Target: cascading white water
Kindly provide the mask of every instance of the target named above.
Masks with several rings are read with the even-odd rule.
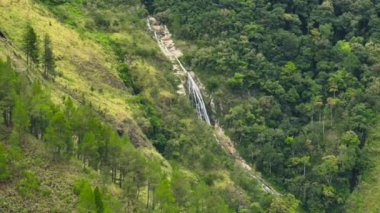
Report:
[[[187,91],[189,96],[196,108],[199,117],[203,120],[208,124],[211,125],[210,119],[207,112],[207,109],[205,105],[201,91],[199,87],[191,75],[184,67],[179,59],[175,56],[174,56],[176,60],[180,66],[182,70],[186,75],[187,79]]]
[[[189,71],[186,69],[178,58],[182,55],[181,51],[176,48],[171,38],[170,32],[168,31],[167,27],[162,25],[153,17],[148,17],[147,22],[149,30],[153,32],[156,40],[163,54],[167,56],[172,62],[173,68],[177,75],[181,76],[183,80],[185,76],[187,83],[183,82],[179,85],[177,93],[184,95],[187,93],[195,106],[198,114],[198,117],[203,120],[208,124],[211,125],[210,119],[207,112],[200,88]],[[219,145],[231,155],[235,158],[239,165],[247,171],[248,171],[251,177],[256,180],[260,183],[264,191],[276,195],[282,195],[273,188],[263,179],[255,173],[254,169],[249,165],[242,159],[237,151],[234,146],[233,142],[225,135],[223,130],[218,124],[218,122],[215,122],[214,127],[214,134],[215,138]],[[183,85],[187,84],[187,91],[184,92]]]
[[[210,125],[211,124],[203,98],[199,88],[190,74],[189,72],[187,75],[187,84],[188,92],[192,100],[196,107],[198,114],[198,116],[202,119],[208,124]]]
[[[161,37],[152,27],[150,23],[149,18],[147,22],[147,23],[149,30],[153,31],[154,35],[154,36],[163,52],[170,58],[175,60],[178,64],[185,75],[186,76],[187,86],[187,93],[195,106],[197,111],[198,117],[203,120],[208,124],[211,125],[210,119],[207,110],[201,91],[198,85],[190,73],[183,65],[174,52],[176,52],[168,49]],[[167,34],[168,31],[166,27],[164,27],[164,34]]]

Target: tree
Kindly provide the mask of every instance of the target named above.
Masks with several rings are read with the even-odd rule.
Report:
[[[359,149],[358,146],[360,142],[358,135],[353,131],[348,131],[344,133],[343,133],[340,139],[341,142],[339,148],[339,156],[338,158],[341,170],[344,171],[350,171],[355,166],[358,156]]]
[[[244,84],[244,78],[245,76],[243,74],[239,73],[235,73],[233,77],[229,78],[227,82],[228,82],[229,86],[234,89],[242,89]]]
[[[181,173],[182,172],[178,169],[175,169],[172,174],[171,186],[173,194],[179,206],[183,207],[182,206],[186,208],[186,204],[188,201],[190,197],[191,188],[190,183],[187,179],[185,175]]]
[[[130,148],[124,150],[120,159],[120,164],[119,168],[120,172],[119,180],[124,182],[123,186],[120,181],[120,185],[124,190],[124,194],[125,192],[128,199],[127,207],[128,205],[129,210],[134,211],[138,207],[143,209],[143,205],[142,207],[137,206],[140,195],[140,189],[145,186],[146,182],[146,167],[145,160],[144,156],[135,150],[134,149],[131,144],[129,144]]]
[[[96,187],[94,191],[94,196],[96,208],[96,212],[99,213],[103,213],[104,211],[104,206],[101,194],[98,187]]]
[[[170,213],[174,212],[173,213],[178,211],[175,201],[175,198],[173,194],[172,193],[170,183],[167,179],[163,179],[159,185],[157,187],[155,193],[155,199],[159,205],[159,208],[161,212]]]
[[[83,159],[83,163],[84,167],[85,167],[87,163],[95,169],[99,168],[98,167],[99,157],[100,157],[98,151],[98,143],[96,139],[94,134],[91,132],[87,133],[86,133],[84,138],[82,142],[79,145],[79,149],[78,151],[80,155],[81,155]]]
[[[154,208],[154,201],[151,195],[152,193],[154,194],[155,189],[158,184],[159,184],[161,176],[161,168],[159,162],[152,160],[147,162],[147,168],[147,201],[146,208],[149,209],[152,207]]]
[[[329,106],[330,112],[330,124],[332,127],[333,123],[333,116],[334,118],[333,112],[333,108],[339,103],[339,99],[335,98],[327,98],[327,105]]]
[[[13,118],[14,130],[16,133],[20,142],[21,142],[24,140],[25,134],[28,130],[30,123],[30,118],[28,114],[27,109],[23,100],[22,97],[18,97],[16,100],[15,106],[13,112]]]
[[[44,51],[43,60],[44,70],[44,74],[46,78],[49,76],[54,76],[55,74],[55,61],[53,52],[51,44],[51,40],[49,36],[46,34],[44,38]]]
[[[0,61],[0,109],[2,112],[3,120],[6,127],[11,127],[12,123],[12,108],[14,107],[15,101],[16,91],[16,87],[18,84],[18,77],[13,69],[12,69],[10,61],[8,59],[8,61],[4,63],[5,62]]]
[[[96,202],[95,198],[94,193],[91,188],[91,185],[86,181],[82,181],[79,187],[79,200],[77,205],[79,212],[87,213],[88,212],[92,212],[98,209],[95,202]]]
[[[298,207],[300,202],[291,194],[288,194],[282,197],[278,197],[274,198],[274,200],[271,204],[269,211],[271,213],[280,213],[284,212],[293,213],[297,212]]]
[[[107,150],[108,154],[107,161],[108,162],[112,172],[111,174],[113,183],[114,182],[115,184],[117,180],[117,169],[120,168],[121,160],[122,155],[124,154],[123,151],[123,142],[121,138],[114,132],[113,132],[110,137],[108,141]],[[120,181],[119,183],[121,187],[121,180],[119,180]]]
[[[10,174],[8,162],[8,158],[7,153],[2,144],[0,142],[0,182],[2,182],[6,180],[10,177]]]
[[[26,27],[26,31],[24,37],[24,50],[26,54],[27,58],[27,63],[28,69],[29,69],[32,63],[32,62],[36,64],[38,63],[39,54],[38,43],[38,38],[36,33],[33,28],[29,23]]]
[[[199,212],[214,213],[212,212],[225,213],[230,212],[230,210],[222,198],[208,187],[204,182],[200,182],[194,187],[192,195],[189,200],[190,202],[189,212]]]
[[[50,118],[53,116],[54,112],[53,113],[54,106],[51,102],[48,92],[47,88],[43,88],[41,84],[37,82],[33,82],[31,89],[31,97],[28,105],[28,109],[30,116],[30,131],[35,137],[40,138],[42,137],[49,123]]]
[[[306,167],[310,165],[310,156],[304,156],[300,157],[294,157],[290,159],[290,164],[291,166],[295,166],[301,164],[303,165],[303,175],[305,178],[306,174]]]
[[[328,185],[332,185],[333,177],[337,175],[338,169],[337,160],[336,156],[332,155],[329,155],[322,158],[322,162],[313,169],[317,172],[318,176],[319,175],[323,178]]]
[[[73,144],[72,143],[72,136],[70,131],[69,124],[61,111],[54,114],[54,115],[50,120],[46,131],[45,138],[48,144],[52,149],[54,156],[55,159],[57,159],[63,155],[70,156],[71,154]]]

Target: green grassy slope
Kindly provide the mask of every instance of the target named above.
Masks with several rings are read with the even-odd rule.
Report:
[[[23,212],[27,210],[30,212],[46,212],[50,211],[57,212],[73,212],[78,201],[78,199],[73,190],[74,184],[78,179],[84,179],[95,185],[101,183],[101,176],[92,170],[87,170],[87,172],[83,172],[80,162],[74,161],[68,164],[54,164],[50,163],[50,157],[43,143],[30,137],[28,141],[23,147],[26,151],[20,161],[18,161],[18,167],[27,169],[20,174],[13,174],[12,182],[5,184],[0,184],[1,193],[0,194],[0,212]],[[35,190],[32,191],[32,194],[24,195],[21,194],[19,188],[25,172],[29,172],[33,174],[33,178],[37,181],[38,185]],[[117,196],[117,193],[113,193],[113,196]]]

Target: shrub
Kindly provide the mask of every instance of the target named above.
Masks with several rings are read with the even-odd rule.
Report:
[[[30,197],[34,191],[36,191],[39,187],[40,184],[39,181],[32,172],[28,171],[24,171],[22,175],[23,175],[23,177],[20,181],[17,188],[19,193],[23,196]]]
[[[6,152],[2,144],[0,144],[0,182],[7,181],[10,176],[8,162],[8,157]]]

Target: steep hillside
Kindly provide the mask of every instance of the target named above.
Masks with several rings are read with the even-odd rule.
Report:
[[[289,1],[267,0],[252,1],[238,0],[147,0],[144,1],[150,12],[169,28],[177,42],[186,50],[182,58],[186,67],[194,71],[204,84],[209,96],[209,109],[214,109],[216,118],[236,145],[238,150],[248,163],[252,163],[274,184],[293,194],[300,200],[305,211],[314,212],[342,212],[347,210],[346,202],[360,182],[362,175],[366,176],[368,168],[366,147],[379,110],[379,44],[380,38],[378,29],[380,4],[375,1],[353,1],[349,0],[335,1]]]
[[[0,56],[2,61],[0,66],[1,106],[2,115],[0,130],[0,187],[5,193],[0,194],[0,210],[13,212],[28,211],[46,212],[50,211],[79,212],[97,211],[112,212],[128,211],[147,212],[153,211],[170,212],[213,212],[281,210],[295,211],[298,203],[293,196],[275,197],[263,191],[259,183],[253,179],[216,143],[212,128],[197,118],[196,113],[187,97],[176,93],[180,79],[173,74],[170,63],[161,53],[146,27],[146,11],[139,1],[100,1],[95,0],[75,1],[22,1],[2,0],[0,4]],[[31,63],[25,48],[27,29],[32,29],[37,35],[40,60]],[[50,37],[55,61],[55,75],[47,77],[43,74],[46,49],[45,37]]]

